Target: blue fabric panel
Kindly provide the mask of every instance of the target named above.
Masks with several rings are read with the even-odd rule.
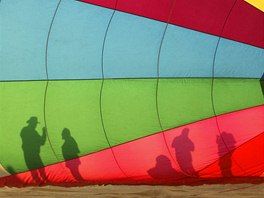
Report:
[[[112,13],[112,10],[75,1],[62,1],[53,26],[49,42],[48,59],[48,71],[50,79],[95,79],[102,78],[101,59],[103,41],[106,29]]]
[[[260,78],[264,71],[264,49],[259,48],[249,45],[225,39],[221,39],[219,45],[217,52],[215,66],[215,77],[226,77],[247,78]]]
[[[179,27],[171,25],[169,25],[167,29],[165,37],[163,42],[162,49],[160,57],[160,77],[212,77],[212,70],[213,58],[215,50],[217,43],[218,37],[213,36],[184,28]]]
[[[0,44],[1,48],[0,57],[0,80],[16,80],[39,79],[46,79],[45,64],[45,55],[46,43],[49,27],[58,2],[58,0],[49,1],[45,0],[28,0],[24,1],[18,0],[6,0],[1,2],[0,11]]]
[[[144,18],[129,14],[120,12],[116,12],[111,23],[107,37],[105,46],[104,61],[104,72],[105,78],[136,78],[153,77],[157,77],[157,61],[159,48],[161,40],[166,24],[156,21],[150,19]]]

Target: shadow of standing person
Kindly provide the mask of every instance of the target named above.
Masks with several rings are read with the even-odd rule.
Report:
[[[38,122],[39,124],[37,117],[33,116],[27,121],[28,125],[29,126],[23,127],[20,134],[22,141],[22,147],[24,154],[25,164],[26,162],[27,167],[30,171],[33,179],[38,183],[40,183],[47,180],[47,177],[45,172],[44,165],[41,159],[40,154],[40,148],[45,144],[46,138],[46,129],[47,128],[43,127],[42,135],[39,135],[39,134],[36,129]],[[38,170],[37,171],[38,168],[42,168]]]
[[[70,130],[66,128],[64,128],[62,132],[62,139],[64,139],[64,142],[62,146],[62,152],[66,165],[66,166],[70,171],[74,178],[78,181],[82,181],[83,179],[79,172],[79,166],[81,163],[79,157],[80,150],[79,149],[77,143],[70,133]],[[73,159],[75,160],[70,160]]]
[[[217,135],[216,143],[218,144],[218,150],[219,160],[219,164],[218,164],[221,170],[222,176],[225,177],[231,177],[233,176],[232,171],[232,155],[235,148],[235,144],[236,142],[232,134],[231,133],[223,132],[222,131],[221,136]],[[226,152],[229,151],[228,153]]]
[[[159,155],[156,159],[156,163],[155,167],[152,168],[148,170],[148,174],[153,178],[158,179],[166,179],[175,178],[179,175],[176,170],[172,167],[170,159],[164,155]]]
[[[190,176],[196,176],[196,173],[193,167],[192,160],[192,156],[191,152],[193,152],[195,148],[193,142],[189,139],[188,134],[189,136],[189,130],[188,128],[184,128],[182,131],[181,135],[180,135],[176,137],[175,138],[172,143],[172,147],[175,149],[176,159],[179,165],[182,172]]]

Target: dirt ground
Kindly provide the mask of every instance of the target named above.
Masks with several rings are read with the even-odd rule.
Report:
[[[69,188],[49,186],[41,187],[12,188],[4,187],[6,188],[0,188],[0,197],[32,197],[67,198],[78,197],[119,198],[155,197],[178,198],[193,197],[202,198],[215,197],[213,198],[224,197],[238,198],[241,197],[245,198],[260,197],[264,197],[264,184],[206,184],[208,185],[194,186],[149,186],[145,185],[137,186],[118,185],[96,186],[74,187]]]

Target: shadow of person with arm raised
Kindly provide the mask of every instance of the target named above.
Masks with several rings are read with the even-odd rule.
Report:
[[[30,171],[33,179],[38,183],[40,183],[47,180],[47,177],[45,172],[44,165],[40,156],[40,148],[45,144],[46,140],[46,129],[47,128],[43,127],[42,135],[38,135],[40,134],[36,130],[38,122],[39,124],[37,117],[33,116],[27,121],[28,125],[23,128],[22,129],[20,134],[22,141],[22,148],[24,155],[25,162],[27,167]],[[43,168],[41,169],[38,168]]]
[[[76,180],[77,181],[82,181],[83,179],[79,171],[79,166],[81,163],[79,157],[79,155],[80,151],[76,141],[75,140],[71,135],[70,130],[66,128],[64,128],[62,132],[62,139],[64,139],[64,142],[62,146],[62,152],[66,165],[66,166],[70,171],[73,176]],[[70,160],[73,159],[75,160]]]
[[[222,131],[221,136],[217,135],[216,144],[217,142],[218,148],[219,162],[218,164],[221,171],[223,177],[231,177],[233,176],[232,171],[232,155],[235,148],[235,144],[236,142],[232,134],[231,133],[223,132]]]
[[[175,150],[176,159],[182,172],[190,176],[196,176],[196,172],[193,167],[192,160],[192,152],[193,152],[195,148],[193,143],[189,137],[189,128],[184,128],[179,136],[175,137],[172,143],[172,146]]]

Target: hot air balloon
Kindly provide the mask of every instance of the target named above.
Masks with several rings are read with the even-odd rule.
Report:
[[[244,179],[256,179],[263,182],[264,174],[264,100],[263,96],[264,52],[264,3],[260,0],[107,0],[11,0],[1,0],[0,5],[0,147],[0,186],[57,185],[67,186],[97,184],[185,184],[223,179],[227,182],[236,179],[239,183]]]

